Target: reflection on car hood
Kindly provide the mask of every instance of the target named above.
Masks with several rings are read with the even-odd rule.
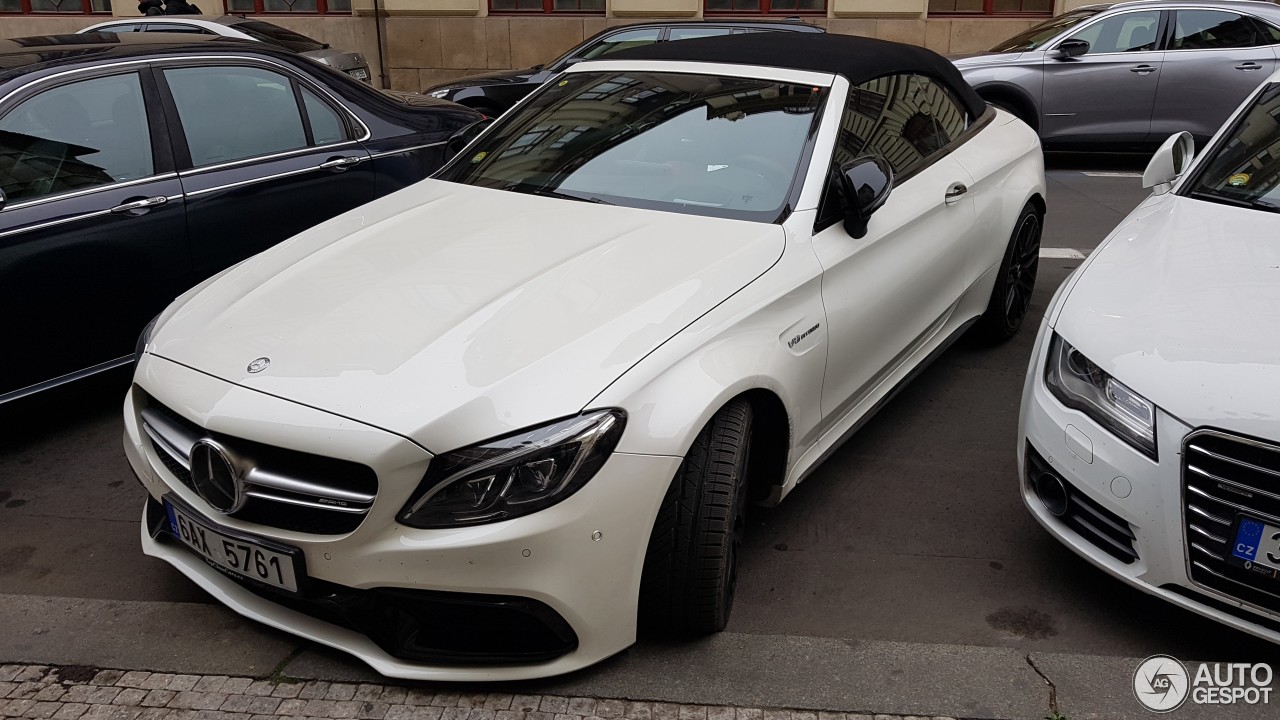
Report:
[[[367,64],[360,53],[350,53],[331,48],[326,48],[299,53],[304,56],[324,63],[335,69],[343,71],[366,66]]]
[[[469,76],[438,84],[424,90],[425,93],[435,89],[448,88],[456,88],[513,83],[521,83],[529,81],[540,70],[529,69],[512,70]]]
[[[1277,214],[1167,195],[1140,206],[1087,265],[1066,300],[1055,327],[1059,333],[1099,366],[1191,426],[1211,425],[1251,435],[1280,439],[1280,280],[1280,218]]]
[[[620,375],[683,328],[765,272],[782,254],[785,237],[781,226],[553,199],[428,180],[330,220],[241,264],[170,311],[153,338],[154,353],[237,384],[353,418],[409,437],[437,453],[578,411]],[[248,374],[249,361],[266,356],[272,361],[266,372]]]

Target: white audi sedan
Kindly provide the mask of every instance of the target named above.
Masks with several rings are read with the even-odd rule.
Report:
[[[1280,642],[1280,214],[1280,73],[1249,98],[1193,163],[1191,135],[1173,135],[1152,160],[1143,182],[1155,192],[1127,217],[1057,292],[1043,322],[1025,384],[1021,411],[1019,453],[1023,497],[1029,510],[1049,532],[1099,568],[1144,591],[1247,632]]]
[[[684,635],[718,632],[729,618],[747,507],[778,502],[933,356],[974,323],[996,340],[1016,333],[1030,302],[1045,204],[1042,156],[1036,135],[1021,122],[984,104],[944,59],[923,49],[851,37],[766,33],[657,44],[574,65],[478,134],[437,176],[321,224],[205,282],[176,300],[140,338],[135,382],[125,404],[125,452],[147,492],[142,546],[244,616],[354,654],[382,673],[403,678],[466,680],[530,678],[581,669],[633,644],[639,628]]]

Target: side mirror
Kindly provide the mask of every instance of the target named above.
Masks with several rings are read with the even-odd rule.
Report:
[[[584,58],[575,56],[565,60],[562,66],[562,69],[570,67],[584,60]]]
[[[854,238],[861,238],[866,235],[868,222],[873,213],[885,203],[893,185],[893,172],[891,167],[879,157],[864,157],[852,161],[839,168],[839,181],[843,202],[845,230]]]
[[[1195,148],[1193,136],[1186,131],[1170,136],[1160,147],[1153,156],[1144,172],[1142,182],[1144,188],[1152,188],[1156,194],[1162,194],[1169,191],[1173,182],[1179,178],[1190,165],[1194,157]]]
[[[487,117],[481,120],[476,121],[458,130],[446,141],[444,149],[444,160],[448,161],[458,154],[487,128],[493,122],[493,118]]]
[[[1086,41],[1078,39],[1068,39],[1059,44],[1056,49],[1058,59],[1062,59],[1078,57],[1086,54],[1090,48],[1090,44]]]

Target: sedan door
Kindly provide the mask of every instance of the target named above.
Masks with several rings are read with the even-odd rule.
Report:
[[[832,169],[863,156],[877,155],[893,166],[897,180],[884,206],[871,217],[865,237],[853,238],[829,211],[834,202],[829,193],[813,246],[823,269],[822,294],[827,313],[829,339],[828,362],[823,388],[822,411],[828,422],[834,422],[873,393],[888,376],[941,329],[964,289],[974,241],[975,209],[968,191],[973,179],[950,153],[970,124],[965,112],[941,86],[920,75],[893,75],[853,87]]]
[[[199,277],[206,277],[328,219],[374,199],[374,175],[367,151],[358,140],[369,133],[362,124],[321,89],[280,68],[226,61],[216,65],[186,63],[163,68],[159,74],[181,126],[180,175],[187,202],[187,213],[193,262]]]
[[[1151,119],[1165,55],[1159,48],[1163,14],[1159,9],[1122,12],[1097,19],[1070,35],[1069,40],[1083,40],[1089,43],[1088,53],[1077,57],[1063,57],[1055,50],[1062,40],[1046,51],[1044,64],[1042,140],[1064,141],[1144,142],[1151,131]]]
[[[1176,11],[1172,36],[1162,69],[1152,122],[1152,140],[1160,140],[1173,133],[1187,131],[1202,139],[1210,137],[1245,98],[1276,70],[1274,40],[1260,22],[1233,12],[1202,9],[1180,9]]]
[[[0,187],[5,195],[0,207],[0,333],[7,351],[0,354],[0,401],[16,397],[23,388],[64,376],[128,363],[136,340],[145,323],[186,287],[188,262],[183,196],[172,162],[163,118],[149,71],[134,69],[109,73],[81,73],[24,91],[0,111]]]

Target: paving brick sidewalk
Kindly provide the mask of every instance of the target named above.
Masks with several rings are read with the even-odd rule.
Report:
[[[640,702],[594,698],[443,691],[397,685],[280,681],[242,677],[208,676],[33,665],[0,665],[0,718],[25,718],[61,720],[262,720],[281,717],[353,720],[952,720],[948,718],[914,718],[789,710]]]

